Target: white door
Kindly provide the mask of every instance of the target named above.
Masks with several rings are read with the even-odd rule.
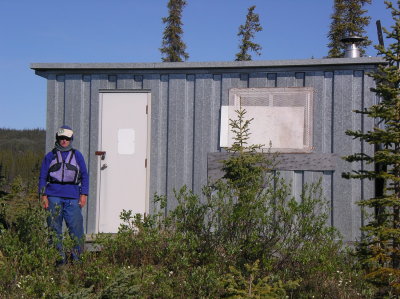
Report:
[[[98,232],[115,233],[121,223],[120,214],[124,210],[132,210],[133,214],[148,212],[148,183],[149,161],[147,153],[149,152],[150,128],[150,93],[138,92],[100,92],[100,116],[99,149],[95,152],[99,157],[98,198],[97,212]]]

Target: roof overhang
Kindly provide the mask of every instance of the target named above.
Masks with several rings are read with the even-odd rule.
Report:
[[[385,63],[385,60],[379,57],[362,57],[360,58],[338,58],[316,59],[288,60],[274,60],[252,61],[237,61],[215,62],[168,62],[146,63],[31,63],[30,68],[37,71],[64,70],[129,70],[144,69],[151,70],[182,69],[201,69],[240,68],[279,67],[320,66],[354,65],[375,65]]]

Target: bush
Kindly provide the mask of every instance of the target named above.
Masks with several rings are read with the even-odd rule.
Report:
[[[44,225],[46,214],[37,204],[22,208],[11,225],[0,231],[0,297],[59,298],[284,298],[372,298],[373,290],[361,277],[359,268],[351,252],[346,251],[336,230],[327,225],[328,206],[321,193],[321,189],[318,183],[307,186],[298,200],[291,195],[291,187],[273,170],[274,162],[258,151],[258,146],[245,146],[248,122],[244,120],[244,111],[238,111],[239,119],[232,125],[238,136],[234,145],[230,150],[231,156],[223,163],[224,177],[205,187],[201,197],[184,187],[174,193],[178,206],[166,215],[163,210],[167,198],[163,196],[154,196],[161,209],[149,215],[135,215],[130,211],[122,211],[121,216],[123,223],[116,235],[99,234],[96,240],[102,251],[84,253],[81,263],[55,267],[58,254],[47,242],[50,236]],[[4,211],[7,219],[9,210]]]

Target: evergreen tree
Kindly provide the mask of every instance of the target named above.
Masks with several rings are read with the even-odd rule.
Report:
[[[362,16],[368,11],[361,8],[366,4],[370,4],[372,0],[334,0],[334,11],[331,17],[332,20],[328,37],[330,41],[328,45],[329,50],[328,55],[329,58],[337,58],[344,57],[345,49],[346,46],[340,41],[343,37],[354,36],[359,36],[365,39],[359,46],[361,56],[365,55],[365,48],[371,44],[371,42],[366,35],[365,27],[370,23],[370,16]]]
[[[256,32],[262,31],[262,27],[259,22],[259,15],[253,12],[256,6],[252,6],[248,8],[248,12],[246,17],[246,21],[244,25],[240,25],[239,28],[238,36],[241,37],[241,43],[239,47],[240,51],[236,55],[236,61],[248,61],[252,60],[251,55],[247,52],[251,51],[255,52],[257,55],[261,55],[261,51],[262,47],[258,44],[253,42],[254,37]]]
[[[398,10],[389,2],[385,2],[392,12],[392,17],[395,22],[391,32],[384,30],[388,38],[395,41],[386,48],[382,46],[375,47],[388,63],[385,65],[380,65],[377,71],[371,74],[376,83],[376,88],[372,89],[380,99],[378,103],[362,111],[357,112],[376,119],[377,123],[376,127],[365,133],[358,131],[349,131],[345,133],[375,146],[375,151],[373,155],[368,155],[364,153],[356,153],[345,158],[348,162],[359,161],[377,165],[373,171],[361,170],[344,174],[346,178],[374,179],[376,183],[382,182],[382,190],[377,190],[374,198],[360,202],[361,207],[368,207],[374,210],[374,218],[362,228],[364,236],[359,245],[359,255],[365,267],[372,282],[389,292],[400,294],[400,69],[400,1],[398,1]]]
[[[185,52],[186,48],[185,44],[182,40],[182,36],[183,32],[182,27],[183,24],[181,20],[182,10],[186,4],[186,0],[169,0],[168,5],[169,12],[169,16],[162,18],[163,23],[166,24],[163,34],[162,48],[160,50],[163,56],[162,61],[165,62],[180,62],[189,58],[189,54]]]
[[[232,185],[230,189],[236,189],[239,200],[247,201],[244,199],[248,197],[251,198],[256,196],[254,195],[264,188],[263,184],[265,183],[265,173],[272,165],[272,161],[267,160],[261,152],[263,145],[260,144],[250,145],[246,142],[250,139],[250,124],[254,119],[246,119],[245,114],[248,112],[240,106],[240,109],[235,111],[237,115],[237,119],[230,120],[230,127],[235,137],[232,146],[226,150],[234,155],[223,162],[224,179],[227,179]]]

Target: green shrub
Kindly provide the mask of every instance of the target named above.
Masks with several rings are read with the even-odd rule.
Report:
[[[239,120],[232,125],[238,136],[227,160],[223,162],[224,177],[204,187],[204,192],[200,197],[184,186],[174,194],[178,204],[174,210],[165,213],[166,196],[155,196],[156,206],[161,208],[150,215],[135,215],[130,211],[122,211],[121,216],[123,223],[115,235],[99,234],[95,241],[102,250],[98,252],[85,252],[80,263],[55,267],[58,254],[48,242],[50,236],[45,224],[46,212],[36,203],[23,206],[6,227],[0,228],[0,298],[26,297],[36,298],[287,298],[371,298],[374,290],[363,280],[360,269],[352,253],[345,250],[335,229],[327,225],[329,210],[318,183],[306,186],[299,199],[292,197],[290,184],[281,179],[274,169],[274,160],[258,151],[258,146],[246,146],[249,121],[244,121],[244,111],[238,111]],[[9,219],[10,209],[3,209],[4,219]],[[73,244],[65,238],[66,249]]]
[[[45,211],[37,205],[28,205],[25,209],[21,210],[19,215],[17,215],[11,228],[1,230],[0,235],[0,248],[2,264],[0,272],[0,297],[4,294],[9,294],[10,288],[14,289],[18,292],[22,292],[30,297],[35,297],[41,294],[53,292],[54,280],[51,280],[54,272],[54,265],[57,258],[58,254],[54,248],[48,244],[48,240],[49,236],[47,228],[44,224],[46,215]]]
[[[245,268],[246,276],[243,276],[243,273],[237,269],[231,266],[230,269],[230,273],[226,274],[224,279],[225,285],[225,292],[224,297],[229,298],[288,298],[287,293],[299,287],[299,281],[289,281],[284,284],[281,280],[277,280],[272,277],[260,277],[259,261],[257,260],[251,265],[245,263]]]

